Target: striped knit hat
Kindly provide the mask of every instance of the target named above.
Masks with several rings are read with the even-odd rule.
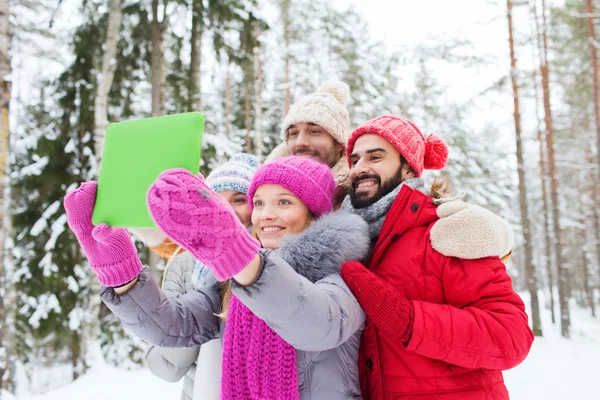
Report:
[[[217,167],[210,173],[206,179],[206,183],[214,192],[220,192],[228,190],[232,190],[247,194],[250,184],[255,173],[260,165],[258,161],[253,155],[242,153],[237,153],[226,163]]]
[[[253,209],[253,196],[259,186],[266,184],[274,184],[284,187],[300,199],[313,214],[315,218],[332,211],[335,184],[331,170],[328,166],[313,159],[299,156],[288,156],[262,166],[257,172],[252,181],[248,194],[250,205]]]

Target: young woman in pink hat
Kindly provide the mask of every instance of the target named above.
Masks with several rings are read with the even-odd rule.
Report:
[[[143,269],[127,231],[103,225],[92,226],[91,218],[96,192],[96,182],[88,182],[66,196],[65,205],[69,223],[103,286],[102,299],[131,332],[150,342],[167,347],[197,346],[216,338],[223,339],[223,372],[220,384],[222,399],[360,399],[357,361],[359,340],[366,317],[339,273],[345,261],[365,259],[369,244],[367,225],[361,218],[345,211],[332,211],[335,185],[331,171],[326,165],[305,157],[292,156],[281,159],[259,168],[248,191],[252,212],[253,235],[248,233],[229,205],[211,190],[202,179],[184,170],[171,170],[162,174],[150,188],[147,199],[150,212],[155,222],[168,237],[184,248],[207,267],[196,290],[176,298],[169,298],[161,291],[148,270]]]

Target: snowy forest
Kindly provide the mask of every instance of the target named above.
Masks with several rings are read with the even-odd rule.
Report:
[[[102,371],[115,371],[112,380],[125,375],[148,383],[149,398],[177,398],[180,385],[161,382],[144,370],[146,344],[128,333],[100,300],[100,287],[67,223],[62,201],[66,192],[97,176],[106,127],[110,122],[195,111],[206,116],[200,168],[204,175],[238,151],[250,152],[262,161],[281,140],[279,128],[291,104],[329,79],[340,79],[351,87],[349,108],[352,127],[386,112],[406,116],[428,133],[432,131],[448,141],[451,161],[443,171],[424,175],[429,182],[435,175],[448,175],[457,194],[504,217],[512,226],[516,242],[507,266],[515,288],[527,304],[530,323],[537,339],[526,363],[506,373],[507,386],[514,399],[597,399],[593,372],[600,370],[600,91],[598,64],[600,45],[600,0],[421,1],[237,0],[0,0],[0,217],[0,386],[0,399],[51,399],[50,394]],[[143,260],[160,277],[166,263],[138,243]],[[88,398],[82,391],[95,389],[90,384],[55,396],[59,399]]]

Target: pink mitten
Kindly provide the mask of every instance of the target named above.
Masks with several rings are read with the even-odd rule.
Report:
[[[193,175],[185,169],[172,169],[162,173],[148,191],[147,200],[150,213],[154,221],[169,238],[179,244],[212,270],[218,280],[223,281],[229,279],[246,267],[257,254],[260,248],[260,243],[248,233],[229,204],[212,191],[204,182],[203,178]]]
[[[63,200],[69,226],[74,233],[89,261],[91,267],[96,273],[101,284],[108,287],[114,287],[122,285],[131,281],[141,273],[142,265],[137,256],[136,249],[126,228],[113,228],[105,224],[94,226],[92,222],[92,214],[96,199],[97,181],[84,182],[79,188],[67,194]]]

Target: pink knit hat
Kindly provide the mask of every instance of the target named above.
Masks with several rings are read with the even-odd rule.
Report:
[[[253,208],[253,198],[257,188],[265,184],[274,184],[279,185],[287,189],[300,199],[314,215],[318,217],[333,210],[333,199],[335,188],[335,184],[331,170],[328,166],[310,158],[298,156],[288,156],[262,166],[256,173],[250,185],[248,196],[251,208]]]
[[[403,117],[392,115],[383,115],[366,122],[355,130],[348,141],[346,152],[349,162],[357,138],[364,134],[369,133],[377,134],[385,139],[396,148],[412,168],[416,175],[419,177],[424,169],[432,169],[437,170],[445,167],[448,160],[448,148],[445,142],[438,136],[432,133],[425,138],[417,126],[409,120]]]

